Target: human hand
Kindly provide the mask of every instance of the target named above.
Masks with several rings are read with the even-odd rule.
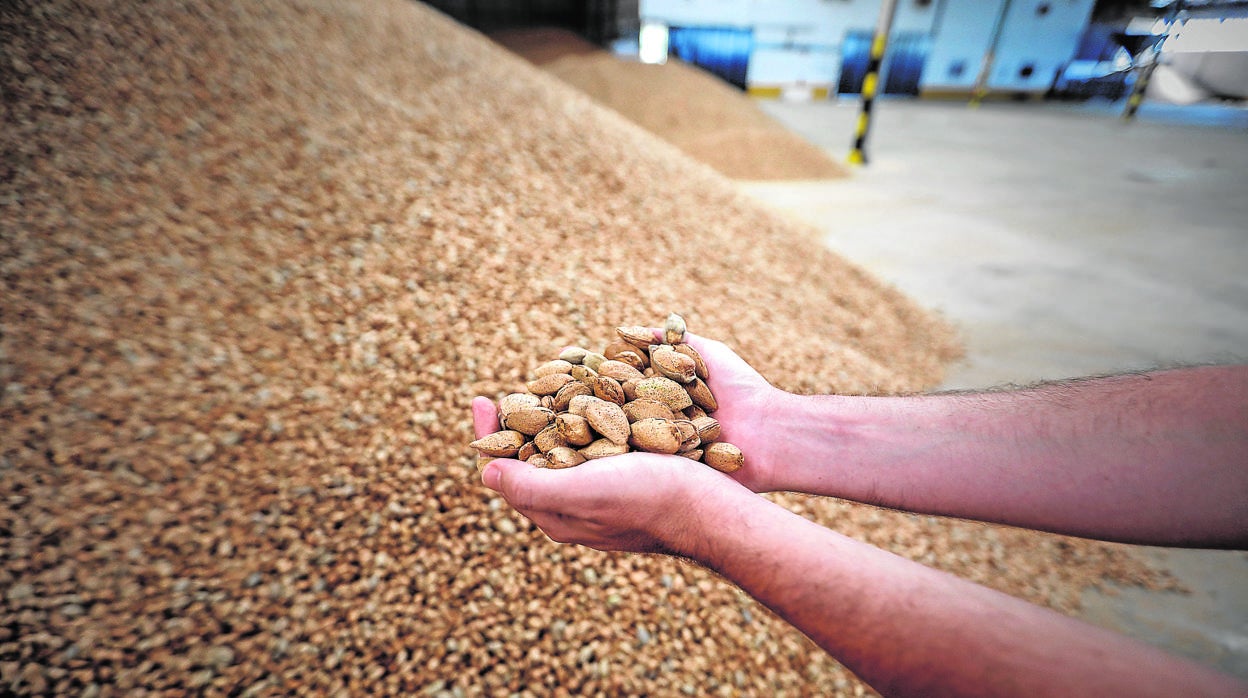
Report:
[[[780,403],[791,395],[771,385],[767,380],[726,345],[718,341],[687,333],[684,340],[696,349],[707,365],[709,376],[708,385],[715,397],[719,408],[712,415],[721,425],[720,440],[735,444],[745,455],[745,465],[730,476],[755,492],[770,491],[778,465],[774,456],[774,422],[781,409]]]
[[[691,555],[703,521],[711,520],[702,514],[715,493],[730,489],[743,491],[741,486],[722,473],[683,457],[638,452],[589,461],[568,469],[542,469],[514,459],[496,459],[485,466],[482,475],[484,485],[500,493],[508,503],[538,525],[552,540],[610,551],[649,552]],[[472,404],[475,435],[479,438],[499,430],[497,407],[485,397],[476,397]]]

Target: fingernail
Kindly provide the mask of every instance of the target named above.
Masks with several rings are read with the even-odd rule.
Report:
[[[482,480],[484,485],[495,491],[499,491],[500,487],[501,470],[495,463],[491,462],[486,465],[482,473]]]

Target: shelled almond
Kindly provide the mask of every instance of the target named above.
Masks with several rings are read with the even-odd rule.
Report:
[[[499,402],[500,424],[505,429],[470,443],[479,453],[481,466],[492,457],[519,457],[538,467],[568,468],[586,461],[636,451],[680,455],[729,473],[743,467],[744,457],[737,446],[719,441],[720,423],[706,414],[719,408],[707,382],[709,375],[704,361],[695,348],[684,342],[686,323],[679,315],[671,314],[664,325],[661,344],[653,330],[641,326],[617,327],[618,338],[599,354],[577,346],[563,350],[559,357],[536,368],[527,386],[528,392],[507,394]]]

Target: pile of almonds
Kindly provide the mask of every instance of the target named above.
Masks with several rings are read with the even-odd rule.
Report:
[[[855,695],[866,687],[802,635],[715,574],[671,557],[611,554],[555,543],[472,476],[470,400],[518,391],[554,346],[593,346],[601,329],[678,310],[703,334],[726,342],[779,388],[802,393],[903,393],[933,387],[958,348],[946,323],[821,245],[817,234],[747,199],[728,181],[562,83],[422,4],[406,1],[6,0],[0,10],[0,626],[0,695],[428,695]],[[1148,582],[1147,570],[1121,547],[789,494],[771,494],[773,501],[845,534],[1027,599],[1069,611],[1089,584]]]
[[[648,327],[636,326],[616,328],[620,339],[598,354],[576,346],[564,350],[557,359],[537,367],[525,393],[510,393],[499,401],[501,430],[471,443],[479,452],[478,469],[494,457],[518,458],[538,467],[568,468],[590,460],[628,453],[633,450],[687,457],[729,474],[741,468],[745,460],[739,447],[719,440],[720,425],[710,414],[719,406],[706,381],[710,375],[699,352],[684,341],[686,326],[683,317],[672,313],[666,321],[662,344],[655,344],[656,336]]]

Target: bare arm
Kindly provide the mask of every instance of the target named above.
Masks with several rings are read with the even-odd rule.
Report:
[[[1160,545],[1243,548],[1248,545],[1248,366],[1204,367],[1068,382],[1015,391],[888,398],[793,395],[776,389],[721,342],[690,337],[711,367],[710,385],[722,407],[714,415],[723,424],[724,438],[740,446],[748,458],[737,479],[755,491],[789,490],[848,498],[916,512],[950,515],[1107,540]]]
[[[773,473],[772,487],[832,495],[914,511],[949,515],[1108,540],[1150,544],[1241,548],[1248,544],[1248,367],[1207,367],[1072,382],[1010,392],[897,398],[786,397],[772,424],[787,438],[775,441],[769,457],[780,464]]]
[[[721,573],[797,628],[884,695],[1031,696],[1114,695],[1148,696],[1199,695],[1243,695],[1245,687],[1231,678],[1137,642],[891,554],[823,528],[743,490],[720,489],[700,504],[683,552]]]

